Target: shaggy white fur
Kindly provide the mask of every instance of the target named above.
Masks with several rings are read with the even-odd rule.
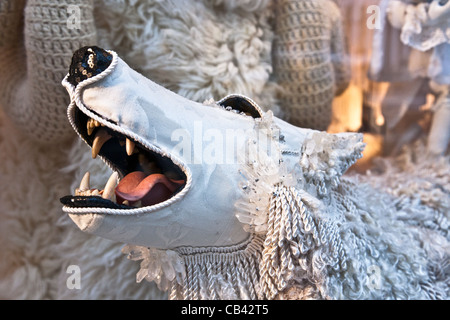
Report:
[[[252,97],[261,106],[274,106],[273,92],[276,85],[268,81],[272,71],[271,52],[273,33],[270,23],[270,0],[225,1],[221,0],[185,1],[181,6],[178,0],[152,1],[127,1],[103,0],[97,2],[99,42],[101,47],[114,49],[131,67],[159,84],[192,100],[200,102],[212,98],[218,100],[231,93],[237,93]]]
[[[389,219],[382,215],[378,216],[374,223],[387,233],[401,225],[402,234],[382,241],[377,236],[373,236],[368,223],[368,229],[358,231],[363,232],[370,243],[365,244],[369,252],[373,248],[387,246],[385,252],[380,252],[381,256],[375,258],[375,262],[386,259],[392,261],[394,265],[384,264],[381,281],[392,286],[393,293],[401,299],[414,299],[415,286],[427,292],[430,298],[448,299],[450,284],[450,248],[449,244],[450,236],[449,211],[450,205],[450,156],[442,157],[433,156],[427,152],[426,142],[422,139],[411,145],[404,148],[402,154],[397,157],[376,159],[373,168],[365,175],[349,173],[348,178],[357,185],[366,184],[368,188],[375,188],[372,206],[382,206],[391,202],[386,208],[386,214],[395,210],[395,220]],[[408,276],[414,273],[428,274],[434,283],[434,288],[428,283],[414,283]],[[407,244],[403,242],[407,233],[415,244],[416,248],[423,247],[429,263],[428,270],[422,270],[426,263],[415,250],[409,239]],[[396,264],[403,271],[399,273],[393,272]],[[417,258],[408,262],[407,256]],[[394,252],[403,253],[395,258]],[[392,257],[386,257],[387,253]],[[364,255],[369,256],[366,251]]]

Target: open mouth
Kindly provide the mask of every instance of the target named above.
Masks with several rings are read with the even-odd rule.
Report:
[[[114,71],[119,60],[116,53],[95,46],[81,47],[74,53],[68,74],[62,82],[71,96],[71,104],[68,109],[69,120],[77,133],[92,149],[92,158],[100,157],[114,172],[102,189],[90,186],[90,174],[86,173],[73,195],[69,195],[60,199],[68,212],[77,213],[99,213],[122,214],[146,212],[157,210],[178,200],[189,190],[192,180],[189,168],[185,166],[183,162],[130,131],[126,130],[114,121],[85,106],[80,97],[81,88],[104,78]],[[219,101],[218,105],[228,111],[254,118],[262,118],[262,110],[252,101],[247,98],[237,95],[230,95]],[[144,207],[146,210],[134,210]],[[110,209],[122,209],[116,211]]]
[[[75,190],[73,195],[66,196],[60,199],[65,206],[76,208],[88,208],[131,209],[153,206],[164,202],[173,197],[185,187],[187,179],[186,175],[182,169],[167,157],[146,147],[142,144],[123,134],[114,130],[98,121],[91,118],[77,108],[74,115],[74,120],[80,135],[92,148],[92,158],[101,157],[114,172],[106,183],[103,189],[90,187],[90,175],[88,171],[84,176],[79,187]]]

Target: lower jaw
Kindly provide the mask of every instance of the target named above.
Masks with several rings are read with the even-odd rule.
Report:
[[[89,187],[90,172],[87,172],[81,182],[80,187],[76,189],[74,195],[65,196],[59,200],[66,206],[74,208],[99,208],[122,209],[133,209],[156,205],[169,199],[177,193],[185,184],[185,180],[173,180],[168,178],[161,174],[153,174],[147,175],[142,172],[133,172],[124,177],[118,184],[118,173],[113,173],[106,184],[103,190]]]
[[[75,208],[79,209],[86,208],[86,213],[93,211],[92,208],[113,209],[119,209],[123,210],[128,209],[134,209],[134,207],[122,204],[119,204],[108,199],[105,199],[100,196],[75,196],[69,195],[61,198],[60,201],[65,207],[71,208]]]

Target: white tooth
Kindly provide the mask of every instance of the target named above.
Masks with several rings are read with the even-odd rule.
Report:
[[[88,172],[86,172],[82,179],[80,184],[79,189],[83,191],[86,190],[90,189],[90,173]]]
[[[98,189],[94,189],[91,194],[93,196],[99,196],[100,194]]]
[[[126,151],[129,156],[131,156],[133,154],[135,146],[135,143],[129,139],[127,137],[126,142]]]
[[[105,129],[100,129],[97,133],[92,144],[92,158],[96,158],[103,144],[111,138],[111,134],[110,136]]]
[[[125,200],[121,203],[124,205],[130,206],[128,205],[130,205],[128,200]]]
[[[142,207],[142,201],[140,200],[134,203],[134,207],[138,207],[138,208]]]
[[[107,199],[112,199],[112,198],[114,194],[115,188],[117,184],[118,174],[117,172],[114,172],[110,177],[108,181],[105,186],[104,190],[103,191],[102,198]]]
[[[94,123],[95,127],[99,127],[100,125],[99,121],[95,120]]]
[[[91,135],[94,129],[94,127],[92,125],[92,119],[90,118],[87,122],[87,131],[88,135]]]
[[[83,196],[85,195],[85,191],[84,190],[80,190],[78,187],[75,191],[75,196]]]

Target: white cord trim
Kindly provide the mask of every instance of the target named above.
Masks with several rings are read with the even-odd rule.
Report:
[[[259,114],[261,118],[264,116],[264,112],[258,104],[250,98],[241,94],[239,94],[233,93],[235,94],[230,94],[226,96],[217,102],[218,105],[220,105],[226,101],[227,100],[234,98],[241,98],[249,102],[255,109]]]

